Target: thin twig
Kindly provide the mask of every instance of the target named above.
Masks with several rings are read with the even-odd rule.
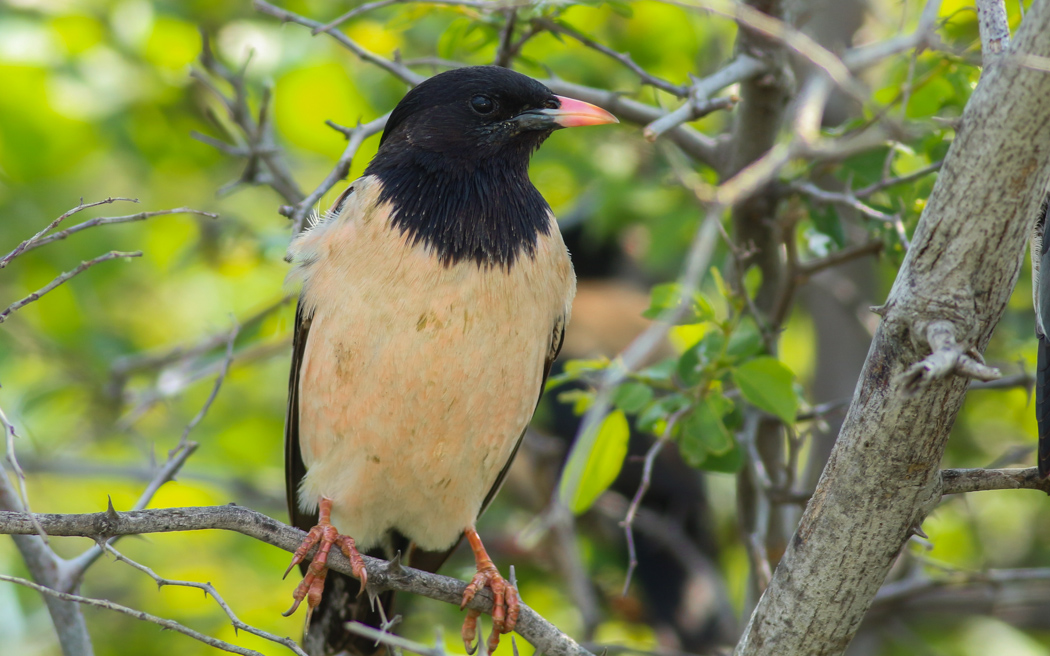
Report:
[[[426,78],[414,72],[405,66],[393,60],[382,57],[366,49],[341,31],[328,31],[327,34],[335,39],[361,59],[379,67],[411,86],[416,86]],[[253,0],[252,5],[256,10],[274,17],[284,22],[291,22],[303,25],[319,32],[325,28],[324,24],[307,18],[290,11],[277,7],[264,0]]]
[[[184,207],[171,209],[146,212],[131,215],[112,217],[100,217],[86,221],[48,236],[30,246],[27,250],[31,250],[51,243],[55,241],[66,239],[68,236],[86,229],[102,225],[110,225],[141,221],[158,216],[177,214],[190,214],[208,217],[213,219],[218,218],[218,214]]]
[[[651,142],[667,131],[686,122],[694,120],[704,115],[703,110],[710,102],[714,94],[729,86],[754,77],[768,70],[768,63],[745,54],[740,54],[725,66],[711,75],[694,82],[688,90],[688,100],[675,110],[648,124],[643,131],[643,136]]]
[[[216,398],[229,370],[233,357],[233,349],[236,338],[240,330],[240,324],[235,324],[228,337],[225,354],[221,364],[221,368],[208,397],[198,412],[185,427],[175,451],[180,450],[189,445],[188,436],[204,417],[207,413]]]
[[[567,25],[544,17],[533,18],[532,23],[541,27],[552,33],[565,35],[570,37],[587,47],[603,54],[619,62],[639,77],[642,83],[662,90],[679,98],[685,98],[689,93],[689,87],[672,83],[648,72],[634,61],[629,53],[620,53],[604,45],[597,42]]]
[[[302,230],[306,220],[313,208],[327,192],[349,175],[353,159],[366,138],[384,131],[390,112],[369,122],[350,129],[329,123],[334,128],[341,132],[347,137],[348,143],[335,166],[317,188],[293,207],[282,208],[282,212],[291,218],[293,222],[292,234],[297,234]]]
[[[829,191],[821,188],[810,182],[795,182],[789,187],[794,191],[798,192],[823,203],[832,203],[848,207],[869,218],[891,224],[896,221],[897,217],[883,213],[865,204],[856,198],[855,194]]]
[[[307,656],[295,641],[289,638],[278,636],[248,624],[239,619],[214,586],[210,583],[170,579],[160,576],[152,569],[127,557],[108,544],[104,549],[118,560],[148,575],[157,583],[158,588],[165,586],[185,587],[199,589],[212,598],[227,616],[236,630],[242,630],[256,636],[283,646],[299,656]]]
[[[266,656],[257,651],[235,645],[219,639],[201,633],[187,627],[175,621],[159,617],[146,612],[133,609],[107,600],[91,598],[73,594],[57,591],[21,578],[0,574],[0,581],[18,584],[33,589],[42,594],[64,600],[115,611],[135,618],[144,621],[156,624],[166,629],[172,630],[195,639],[210,646],[229,652],[240,654],[244,656]]]
[[[0,323],[4,322],[12,313],[37,300],[57,287],[91,267],[99,263],[118,258],[131,258],[143,256],[141,251],[130,252],[110,251],[110,252],[82,263],[74,269],[58,276],[42,288],[22,299],[12,304],[0,313]]]
[[[652,473],[656,458],[666,443],[671,438],[674,427],[678,420],[691,408],[684,408],[672,414],[668,419],[666,426],[660,437],[651,445],[645,456],[641,480],[638,488],[628,507],[624,517],[620,524],[624,531],[627,544],[629,561],[621,596],[627,597],[632,576],[638,565],[638,561],[633,532],[633,526],[643,499],[651,484]]]
[[[939,171],[943,165],[943,160],[939,160],[923,168],[906,175],[888,179],[885,179],[862,188],[852,193],[854,197],[860,199],[865,198],[883,189],[900,184],[905,184],[919,179],[931,173]]]
[[[22,253],[36,247],[37,243],[49,232],[69,217],[86,209],[115,202],[122,201],[137,203],[138,199],[119,197],[110,197],[99,201],[85,204],[82,199],[78,205],[59,216],[34,236],[24,241],[12,251],[0,259],[0,269],[5,268],[9,262]]]

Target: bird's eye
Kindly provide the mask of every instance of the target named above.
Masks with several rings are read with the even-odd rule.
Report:
[[[478,95],[473,97],[470,101],[471,108],[479,114],[488,114],[495,110],[496,105],[494,101],[488,97],[483,95]]]
[[[546,100],[543,105],[545,109],[560,109],[560,102],[554,98],[549,98],[551,99]]]

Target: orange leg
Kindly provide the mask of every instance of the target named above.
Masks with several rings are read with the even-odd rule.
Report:
[[[488,555],[474,527],[467,527],[465,534],[475,556],[477,572],[463,594],[461,609],[465,607],[481,589],[487,586],[492,590],[494,598],[492,614],[493,630],[487,645],[489,653],[494,653],[499,643],[499,636],[513,631],[517,623],[520,607],[518,593],[514,586],[501,576]],[[481,611],[469,610],[462,629],[462,636],[468,654],[473,654],[477,645],[472,646],[477,633],[477,621]]]
[[[292,561],[284,575],[286,577],[293,567],[303,561],[315,544],[319,546],[302,580],[293,593],[294,602],[290,609],[282,614],[289,617],[294,612],[305,598],[308,605],[307,619],[320,602],[327,572],[327,560],[329,552],[333,545],[337,546],[351,562],[354,575],[360,579],[362,593],[367,583],[367,573],[364,562],[351,537],[340,535],[330,521],[332,500],[322,496],[319,505],[319,515],[318,524],[312,528],[300,546],[294,553]]]

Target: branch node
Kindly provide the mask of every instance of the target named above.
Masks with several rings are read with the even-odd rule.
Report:
[[[908,368],[898,379],[906,394],[914,394],[926,388],[935,380],[941,379],[953,374],[984,381],[994,380],[1001,377],[1001,372],[996,368],[985,365],[983,359],[974,347],[965,348],[956,341],[954,324],[947,320],[938,320],[927,324],[925,332],[925,339],[931,349],[930,355]]]

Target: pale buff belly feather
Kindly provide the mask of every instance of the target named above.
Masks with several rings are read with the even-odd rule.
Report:
[[[377,186],[368,179],[358,181],[340,216],[304,235],[293,247],[303,265],[304,299],[314,314],[300,373],[300,447],[308,472],[300,488],[303,511],[313,511],[321,494],[333,499],[333,523],[365,550],[380,541],[389,529],[396,529],[428,551],[446,548],[475,520],[484,499],[534,412],[554,327],[568,312],[574,291],[574,275],[553,216],[550,236],[540,236],[534,259],[521,255],[510,269],[480,269],[473,261],[445,267],[421,245],[409,248],[399,230],[390,228],[386,208],[373,209]]]

